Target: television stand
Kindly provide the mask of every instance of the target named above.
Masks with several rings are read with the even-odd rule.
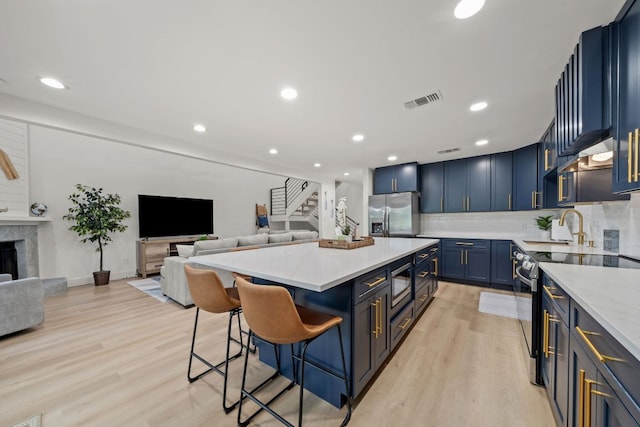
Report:
[[[145,238],[136,241],[137,275],[145,279],[148,275],[159,273],[164,261],[165,257],[178,255],[176,245],[183,244],[190,244],[202,238],[200,236],[194,237],[171,237],[152,239]],[[217,239],[217,236],[209,236],[209,239]]]

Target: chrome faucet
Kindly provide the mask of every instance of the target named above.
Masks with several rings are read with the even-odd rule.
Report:
[[[568,213],[572,212],[576,213],[579,219],[579,229],[578,233],[572,233],[577,234],[578,238],[578,245],[584,245],[586,234],[583,229],[583,216],[578,210],[574,209],[566,209],[562,214],[559,221],[559,226],[563,226],[565,222],[565,218]]]

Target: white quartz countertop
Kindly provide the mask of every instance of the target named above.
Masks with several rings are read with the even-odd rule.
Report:
[[[423,234],[417,235],[418,238],[455,238],[478,239],[501,240],[512,240],[515,238],[523,237],[512,232],[500,232],[492,231],[488,232],[478,231],[436,231]]]
[[[404,238],[375,238],[374,245],[349,250],[319,247],[318,242],[262,248],[255,250],[220,253],[188,258],[192,262],[249,275],[259,278],[318,292],[326,290],[358,276],[439,242],[434,239]]]
[[[632,269],[590,266],[549,263],[539,263],[540,267],[549,277],[555,281],[584,309],[639,361],[640,359],[640,269]]]
[[[586,245],[579,245],[573,242],[566,244],[560,244],[557,242],[547,241],[532,239],[513,239],[514,243],[525,251],[559,253],[573,253],[599,255],[618,255],[616,253],[605,251],[601,248],[593,248]]]

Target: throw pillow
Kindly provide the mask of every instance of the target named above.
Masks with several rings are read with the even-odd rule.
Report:
[[[194,252],[194,246],[192,245],[184,245],[178,244],[177,243],[176,248],[178,252],[178,256],[186,258],[193,256]]]
[[[260,245],[268,243],[268,234],[257,234],[255,235],[238,237],[238,246],[243,246]]]
[[[318,232],[314,231],[299,231],[297,232],[291,232],[294,241],[299,240],[307,240],[314,239],[318,238]]]
[[[268,236],[268,242],[269,244],[274,243],[279,243],[292,241],[292,237],[291,233],[286,233],[282,234],[273,234]]]

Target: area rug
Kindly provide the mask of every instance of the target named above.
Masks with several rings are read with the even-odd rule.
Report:
[[[170,299],[162,293],[160,285],[160,277],[156,277],[150,278],[130,281],[127,282],[128,284],[162,302],[166,302]]]
[[[513,295],[485,292],[481,292],[478,309],[480,312],[490,314],[517,319],[519,318],[517,306],[521,306],[524,313],[524,320],[531,320],[531,300],[523,297],[517,297]]]
[[[13,427],[41,427],[41,415],[37,415],[22,421],[12,426]]]

